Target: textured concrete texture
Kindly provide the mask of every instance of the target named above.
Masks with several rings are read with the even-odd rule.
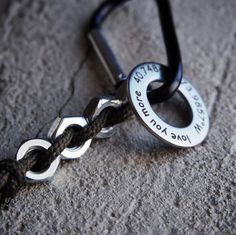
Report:
[[[10,203],[9,210],[0,212],[0,234],[164,234],[236,234],[236,119],[236,82],[235,73],[236,51],[235,45],[236,31],[236,24],[235,20],[236,4],[235,0],[171,0],[178,37],[182,53],[185,74],[199,91],[206,103],[210,115],[211,127],[208,139],[202,145],[189,149],[177,149],[165,145],[150,135],[138,122],[135,118],[119,126],[115,135],[107,140],[93,142],[88,152],[79,160],[62,163],[52,182],[23,187],[16,198]],[[53,119],[59,115],[81,115],[90,98],[97,95],[108,94],[113,90],[107,75],[85,36],[86,27],[92,12],[101,1],[95,0],[42,0],[38,1],[24,0],[14,0],[0,20],[0,104],[1,158],[14,158],[21,141],[38,136],[44,138]],[[136,0],[128,3],[114,14],[104,26],[104,32],[127,73],[138,63],[145,61],[155,61],[166,64],[166,58],[155,6],[152,0]],[[178,104],[169,105],[173,120],[179,118]],[[158,112],[163,115],[167,111],[166,104],[162,104]]]

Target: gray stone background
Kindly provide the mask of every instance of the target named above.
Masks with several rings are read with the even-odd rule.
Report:
[[[119,126],[116,135],[107,140],[93,142],[88,152],[80,160],[63,163],[52,181],[46,184],[37,184],[22,188],[18,195],[11,203],[8,211],[0,211],[0,234],[164,234],[236,234],[236,127],[235,117],[236,113],[235,47],[236,31],[236,0],[171,0],[186,75],[190,77],[191,81],[199,91],[205,101],[210,115],[211,127],[208,139],[202,144],[192,149],[178,149],[167,146],[161,143],[142,128],[135,118]],[[1,6],[0,37],[0,104],[1,158],[14,158],[21,141],[37,136],[44,137],[53,119],[59,115],[81,115],[89,99],[97,95],[107,94],[113,90],[107,75],[92,49],[85,35],[85,30],[92,12],[101,1],[95,0],[13,0],[7,11],[3,10],[3,0]],[[162,63],[166,63],[165,51],[162,40],[156,9],[153,0],[134,0],[115,12],[104,26],[104,31],[126,72],[140,62],[153,60]]]

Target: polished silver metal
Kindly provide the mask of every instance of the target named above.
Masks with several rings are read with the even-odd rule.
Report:
[[[76,126],[83,127],[87,125],[88,123],[86,119],[82,117],[66,117],[62,118],[58,117],[54,122],[51,127],[48,133],[48,138],[52,140],[53,141],[58,137],[61,135],[62,135],[66,128],[70,127],[71,126]],[[83,155],[88,149],[91,143],[92,139],[90,139],[88,140],[80,146],[78,146],[71,148],[66,148],[61,154],[61,158],[64,159],[76,159]]]
[[[51,143],[45,140],[41,139],[31,139],[22,144],[18,150],[16,157],[17,161],[18,161],[25,157],[27,153],[33,150],[41,149],[45,149],[47,150],[51,145]],[[26,174],[27,180],[28,178],[31,182],[34,181],[43,181],[48,180],[53,176],[57,169],[60,162],[60,154],[51,164],[49,168],[41,172],[39,172],[27,171]]]
[[[91,121],[98,116],[101,112],[103,110],[108,107],[118,108],[122,103],[122,101],[113,97],[97,97],[93,99],[92,99],[86,108],[84,112],[84,116],[89,120],[87,121]],[[100,132],[96,135],[96,138],[107,138],[112,136],[115,132],[115,128],[113,126],[111,127],[102,128]]]
[[[88,35],[88,37],[92,44],[96,52],[107,72],[114,86],[117,86],[123,81],[127,78],[119,64],[116,59],[111,49],[108,45],[100,30],[98,29],[92,29]]]
[[[161,67],[163,66],[156,63],[145,63],[137,66],[131,73],[128,77],[127,87],[128,91],[128,97],[134,112],[145,128],[155,136],[163,140],[169,144],[173,145],[177,147],[191,147],[200,144],[206,137],[208,133],[209,127],[209,119],[206,108],[202,99],[196,89],[185,79],[183,79],[181,84],[178,89],[178,93],[180,93],[188,103],[190,108],[192,112],[192,119],[191,123],[187,126],[182,128],[172,126],[163,121],[154,111],[151,106],[147,96],[147,90],[150,83],[154,81],[158,81],[163,82],[163,77],[161,74]]]

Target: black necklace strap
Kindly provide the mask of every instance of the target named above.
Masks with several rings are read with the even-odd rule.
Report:
[[[182,64],[180,51],[176,34],[172,15],[170,5],[168,0],[156,0],[157,5],[158,5],[160,21],[165,44],[167,54],[168,64],[169,69],[166,78],[166,82],[160,87],[155,90],[149,92],[149,99],[153,102],[161,102],[167,99],[173,95],[178,88],[181,82],[183,73],[183,68]],[[100,6],[95,12],[90,22],[90,31],[95,30],[100,31],[101,26],[104,21],[109,15],[115,9],[122,4],[130,0],[108,0],[103,3]],[[106,48],[104,57],[107,58],[107,62],[112,69],[111,62],[113,64],[113,68],[115,64],[115,68],[113,70],[119,77],[123,72],[116,60],[116,59],[111,49],[103,36],[99,34],[99,40],[97,40],[97,43],[102,45],[96,45],[99,47]]]

